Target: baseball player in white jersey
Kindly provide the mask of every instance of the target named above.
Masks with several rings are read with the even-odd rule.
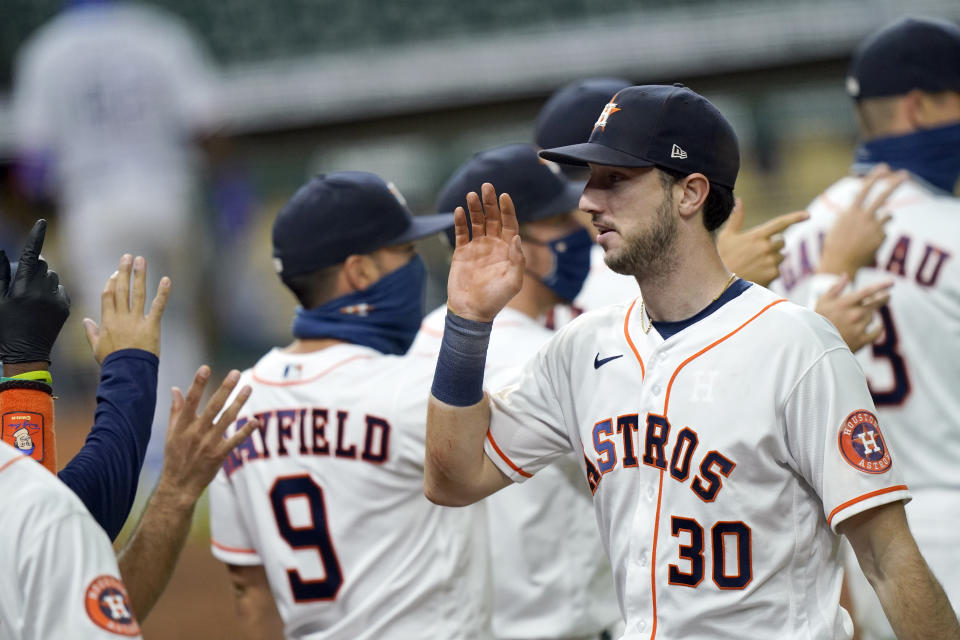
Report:
[[[490,638],[488,561],[483,508],[450,509],[429,503],[423,495],[424,419],[433,361],[403,359],[422,321],[425,269],[411,241],[450,227],[451,214],[412,218],[394,187],[369,173],[343,172],[316,177],[299,190],[279,214],[273,227],[274,255],[280,276],[302,302],[292,329],[297,340],[287,348],[272,350],[241,378],[254,389],[236,425],[255,415],[264,426],[235,451],[211,486],[211,530],[213,555],[229,565],[239,592],[239,605],[251,638],[267,637],[273,595],[287,638],[331,639]]]
[[[928,19],[901,19],[865,40],[855,54],[848,81],[864,140],[851,175],[836,182],[810,204],[811,219],[787,233],[786,257],[778,287],[802,304],[822,294],[845,272],[857,287],[892,280],[888,305],[880,309],[877,341],[858,352],[887,440],[894,449],[914,499],[905,509],[914,537],[955,608],[960,604],[960,557],[955,533],[944,520],[960,510],[960,407],[956,390],[960,377],[956,365],[960,354],[960,201],[952,194],[960,171],[960,30],[956,25]],[[910,174],[887,201],[884,215],[851,216],[843,211],[856,197],[868,169],[880,161]],[[857,620],[865,638],[892,638],[875,598],[854,573],[851,587]],[[820,254],[824,247],[849,258],[839,261]]]
[[[512,201],[489,184],[467,197],[472,240],[468,238],[465,212],[457,210],[456,245],[448,286],[448,315],[428,412],[426,492],[431,499],[444,504],[468,504],[515,481],[523,481],[566,452],[583,453],[584,478],[593,492],[597,519],[610,555],[627,638],[850,638],[852,622],[839,604],[842,574],[837,556],[840,532],[848,536],[901,638],[960,638],[960,625],[909,534],[901,503],[909,497],[895,454],[884,439],[865,382],[852,355],[826,320],[728,272],[719,258],[713,232],[731,212],[739,155],[734,131],[713,105],[685,86],[635,86],[619,92],[605,108],[588,143],[541,152],[549,160],[589,163],[592,173],[579,205],[592,216],[610,268],[636,275],[643,298],[586,314],[560,331],[507,387],[485,399],[482,389],[482,365],[490,321],[519,285],[524,261]]]
[[[620,624],[611,572],[592,513],[592,497],[582,478],[582,457],[570,453],[523,485],[515,485],[484,500],[488,515],[493,585],[493,631],[497,640],[600,638]],[[437,200],[437,211],[451,211],[462,203],[465,194],[488,181],[507,187],[515,200],[522,236],[527,240],[528,258],[523,287],[496,319],[485,370],[488,387],[497,388],[501,381],[508,379],[554,334],[537,321],[544,311],[577,295],[587,275],[592,238],[574,216],[582,186],[558,174],[555,164],[541,161],[533,144],[511,144],[478,153],[457,170],[443,187]],[[440,346],[446,312],[446,305],[428,314],[407,358],[428,358],[431,372]]]
[[[535,126],[535,142],[542,149],[587,142],[598,113],[616,92],[632,84],[624,79],[599,77],[579,80],[560,88],[546,102],[538,115]],[[725,265],[745,279],[765,285],[777,277],[783,244],[782,231],[798,221],[808,218],[806,212],[794,212],[781,215],[745,231],[741,231],[745,213],[739,200],[729,220],[718,235],[718,247]],[[615,272],[605,265],[603,248],[596,244],[592,249],[589,274],[580,292],[571,304],[558,305],[545,317],[548,328],[560,328],[582,312],[600,308],[612,303],[633,300],[640,292],[633,277]],[[561,164],[560,169],[570,178],[586,181],[589,175],[588,168]]]
[[[54,638],[77,640],[140,637],[140,631],[126,588],[120,578],[116,558],[106,533],[93,519],[73,492],[36,462],[5,443],[0,442],[0,509],[4,513],[0,534],[0,640],[48,640]]]

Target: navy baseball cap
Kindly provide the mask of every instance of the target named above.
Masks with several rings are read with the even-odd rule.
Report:
[[[535,124],[535,143],[542,149],[571,145],[587,141],[593,128],[597,115],[617,92],[634,84],[624,79],[600,77],[584,79],[564,86],[551,95],[540,111]]]
[[[399,190],[373,173],[347,171],[317,175],[299,189],[278,214],[272,229],[273,255],[277,272],[284,276],[294,276],[341,263],[350,255],[368,253],[384,247],[402,244],[445,230],[453,225],[453,217],[450,213],[412,217]]]
[[[857,100],[868,98],[903,95],[914,89],[930,92],[960,91],[960,27],[950,21],[921,17],[905,17],[877,31],[861,43],[854,52],[847,78],[847,90],[851,97]]]
[[[687,174],[702,172],[711,182],[733,189],[739,169],[739,149],[737,139],[732,127],[716,107],[705,98],[680,84],[631,86],[618,92],[604,107],[595,123],[588,142],[543,150],[539,156],[556,162],[584,166],[589,163],[609,166],[636,167],[656,166]]]
[[[540,158],[534,145],[528,144],[508,144],[477,153],[461,166],[448,180],[438,195],[436,209],[440,211],[452,211],[458,206],[465,206],[465,196],[472,191],[479,193],[484,182],[491,182],[499,193],[508,193],[512,198],[519,223],[530,222],[577,209],[584,183],[572,181],[564,177],[557,166]]]

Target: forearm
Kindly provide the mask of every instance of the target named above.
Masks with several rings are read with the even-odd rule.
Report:
[[[876,507],[840,523],[837,530],[847,536],[856,554],[862,570],[876,592],[888,619],[899,640],[918,640],[934,638],[941,640],[960,640],[960,624],[942,588],[924,560],[909,529],[902,502],[897,502]]]
[[[59,474],[60,479],[74,491],[112,540],[118,535],[132,507],[151,430],[156,401],[157,357],[145,351],[129,349],[115,352],[105,359],[97,394],[97,406],[93,426],[82,449]]]
[[[187,538],[189,532],[196,501],[173,489],[166,488],[162,480],[149,502],[142,517],[129,541],[117,557],[121,575],[127,586],[133,608],[138,619],[142,621],[147,617],[168,583]]]
[[[482,477],[488,464],[483,446],[490,420],[490,407],[485,395],[479,403],[464,407],[449,405],[431,396],[428,405],[424,487],[426,496],[433,502],[449,506],[462,506],[473,503],[487,495],[477,484],[476,480]]]
[[[960,640],[960,627],[956,616],[941,586],[931,571],[911,538],[908,544],[899,545],[897,549],[890,551],[891,564],[868,576],[876,591],[889,621],[899,640],[917,640],[935,638],[942,640]]]
[[[236,610],[242,631],[242,640],[269,640],[283,638],[283,622],[278,612],[262,565],[250,566],[227,565],[233,586]]]

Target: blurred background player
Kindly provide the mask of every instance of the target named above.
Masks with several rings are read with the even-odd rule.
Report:
[[[582,454],[571,454],[526,483],[507,488],[483,501],[487,511],[493,585],[493,631],[498,640],[610,638],[620,624],[612,575],[594,519],[592,497],[582,475]],[[523,286],[495,319],[486,371],[487,387],[496,390],[507,375],[527,361],[553,334],[536,320],[555,305],[575,298],[588,274],[592,239],[575,214],[583,183],[569,180],[553,164],[541,161],[533,144],[514,144],[487,150],[472,157],[451,176],[438,196],[436,210],[449,212],[462,205],[467,192],[478,191],[484,182],[493,182],[511,194],[516,205],[526,261]],[[446,312],[445,305],[428,314],[410,352],[409,358],[428,358],[432,366],[439,350]]]
[[[556,91],[545,103],[536,120],[534,138],[540,149],[564,146],[586,142],[597,125],[605,107],[617,92],[633,84],[623,79],[598,77],[575,81]],[[718,246],[725,264],[744,279],[766,285],[777,277],[783,245],[782,232],[791,225],[807,218],[806,212],[801,211],[784,214],[746,231],[740,231],[746,214],[740,201],[718,237]],[[640,292],[634,279],[614,272],[603,262],[603,249],[596,244],[591,255],[591,268],[586,283],[572,304],[556,306],[547,317],[548,328],[559,328],[584,311],[635,298]],[[585,167],[563,165],[559,168],[569,177],[586,181],[590,171]],[[588,216],[581,214],[581,220],[588,229],[592,229]]]
[[[273,229],[274,262],[281,279],[300,302],[293,325],[294,343],[271,351],[242,377],[254,390],[236,428],[255,415],[264,426],[233,453],[211,487],[212,553],[228,565],[247,638],[276,637],[282,628],[286,638],[334,639],[489,638],[489,566],[483,508],[449,509],[431,504],[423,495],[424,419],[433,363],[394,357],[408,350],[422,321],[426,270],[412,242],[451,227],[452,214],[412,217],[397,189],[371,173],[339,172],[314,177],[294,195],[276,217]]]
[[[956,365],[960,355],[960,201],[953,194],[960,171],[960,29],[954,23],[926,18],[905,18],[889,24],[864,40],[854,53],[847,81],[861,135],[851,176],[840,179],[810,204],[811,220],[790,230],[787,236],[787,256],[779,283],[792,298],[808,303],[844,276],[858,286],[893,280],[888,303],[880,309],[877,341],[858,353],[884,430],[914,498],[906,507],[910,527],[924,555],[956,609],[960,604],[960,557],[953,528],[944,519],[960,510],[960,417],[956,390],[960,377]],[[858,215],[842,213],[868,179],[863,176],[878,163],[909,172],[909,179],[897,188],[882,211],[868,210]],[[851,593],[863,638],[893,638],[875,598],[864,587],[858,571],[852,573]],[[876,192],[898,185],[888,178],[877,183]]]
[[[196,143],[217,126],[216,77],[196,37],[180,21],[159,8],[106,0],[77,0],[32,36],[18,55],[12,99],[14,130],[26,180],[34,196],[52,194],[60,214],[61,248],[71,275],[70,287],[83,314],[93,314],[99,303],[99,283],[114,270],[116,257],[126,251],[145,256],[152,268],[178,282],[178,296],[168,310],[163,339],[165,355],[159,376],[161,389],[190,377],[196,362],[207,358],[198,307],[197,288],[205,241],[205,224],[198,222],[196,189],[199,168]],[[150,453],[157,470],[163,440],[161,436]],[[153,424],[160,429],[166,424],[162,416]]]

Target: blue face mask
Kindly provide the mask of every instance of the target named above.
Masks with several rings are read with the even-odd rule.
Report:
[[[298,306],[293,324],[293,336],[304,339],[333,338],[370,347],[386,354],[401,355],[409,349],[420,327],[424,314],[424,296],[426,280],[426,268],[420,256],[414,256],[409,263],[385,276],[366,289],[337,298],[309,311]]]
[[[590,254],[593,243],[590,233],[584,227],[558,239],[547,243],[532,242],[548,246],[554,258],[554,266],[550,273],[540,280],[563,300],[569,302],[573,301],[579,293],[590,270]]]
[[[952,194],[957,181],[960,176],[960,123],[932,129],[921,130],[913,133],[868,141],[859,147],[856,154],[856,161],[862,163],[887,163],[893,169],[906,169],[935,186]]]

